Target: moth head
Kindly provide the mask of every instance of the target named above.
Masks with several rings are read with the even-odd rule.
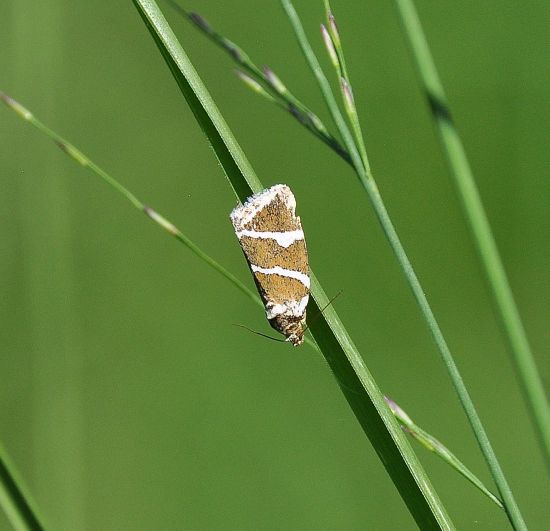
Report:
[[[290,342],[294,346],[300,346],[304,341],[304,336],[306,328],[306,321],[305,314],[299,317],[295,316],[279,316],[272,320],[271,324],[276,329],[286,336],[286,341]]]
[[[286,340],[290,342],[293,346],[297,346],[301,345],[304,341],[304,332],[302,328],[300,330],[295,333],[294,332],[289,335]]]

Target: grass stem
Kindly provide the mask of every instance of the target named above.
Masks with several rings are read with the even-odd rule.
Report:
[[[207,254],[173,224],[153,209],[143,203],[130,191],[117,180],[96,164],[77,148],[43,123],[18,102],[6,94],[0,91],[0,99],[19,116],[50,138],[65,153],[82,166],[89,169],[125,198],[136,208],[145,214],[167,232],[190,249],[193,253],[228,280],[251,300],[263,307],[262,303],[256,293],[251,290],[219,263]]]
[[[268,67],[260,68],[253,62],[245,51],[233,42],[217,32],[204,18],[196,13],[190,12],[185,9],[174,0],[166,0],[177,12],[189,21],[219,47],[228,53],[244,72],[238,74],[245,84],[256,93],[263,96],[291,114],[297,121],[338,154],[346,163],[351,164],[351,160],[348,154],[335,137],[330,134],[319,117],[294,95],[273,71]],[[243,78],[244,73],[248,78]]]
[[[501,509],[505,509],[501,500],[488,490],[480,480],[444,445],[436,438],[415,424],[406,412],[396,403],[386,395],[386,401],[395,416],[403,427],[404,431],[416,440],[428,450],[435,453],[448,464],[461,474]]]

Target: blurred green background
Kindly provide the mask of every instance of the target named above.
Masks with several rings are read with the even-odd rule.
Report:
[[[52,530],[251,529],[415,529],[415,525],[321,358],[306,347],[295,349],[246,333],[233,322],[271,333],[263,314],[223,279],[3,106],[0,110],[1,330],[0,438],[28,484]],[[131,2],[91,2],[83,0],[0,1],[0,86],[176,224],[199,245],[252,287],[253,283],[227,217],[236,202],[216,160]],[[412,66],[392,1],[334,1],[374,171],[391,214],[438,317],[531,529],[548,529],[550,487],[519,390]],[[491,479],[429,335],[352,170],[284,114],[241,86],[227,57],[166,6],[166,14],[265,186],[282,181],[292,186],[307,235],[311,264],[330,296],[343,290],[335,305],[381,388],[398,401],[419,424],[443,441],[490,486]],[[416,2],[477,178],[545,384],[549,382],[550,230],[550,133],[548,1]],[[186,1],[261,64],[268,63],[300,98],[331,122],[277,0]],[[505,515],[436,457],[414,447],[459,529],[506,530]],[[317,27],[323,16],[321,0],[301,0],[295,4],[328,70]],[[10,528],[1,514],[0,529]]]

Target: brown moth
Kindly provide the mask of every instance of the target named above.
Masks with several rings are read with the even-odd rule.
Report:
[[[306,317],[306,308],[309,298],[310,283],[307,251],[300,218],[295,215],[296,201],[289,187],[283,184],[279,184],[253,195],[244,204],[237,207],[232,211],[230,217],[258,289],[264,303],[267,317],[272,327],[283,334],[295,346],[302,344],[304,340]]]

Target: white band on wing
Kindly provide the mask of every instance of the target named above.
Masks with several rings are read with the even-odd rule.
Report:
[[[260,231],[244,229],[235,233],[240,240],[243,236],[260,239],[274,239],[282,247],[286,248],[293,244],[296,241],[304,239],[304,235],[303,230],[297,230],[280,232]]]
[[[279,266],[276,266],[272,268],[264,268],[257,266],[253,264],[250,264],[253,272],[257,272],[269,275],[270,274],[276,274],[280,276],[286,277],[293,278],[301,282],[306,288],[310,289],[310,280],[309,276],[303,273],[296,271],[283,268]]]
[[[277,304],[268,303],[266,306],[266,314],[268,319],[272,319],[280,315],[291,315],[297,317],[302,317],[306,309],[309,299],[309,293],[299,301],[292,300],[287,303]]]

